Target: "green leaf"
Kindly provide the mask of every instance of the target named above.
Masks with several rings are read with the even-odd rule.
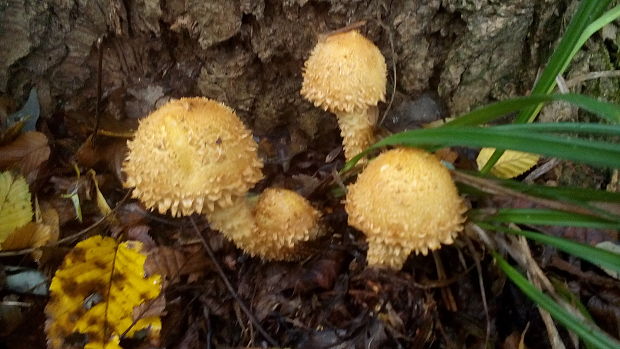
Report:
[[[620,229],[620,222],[613,221],[601,218],[583,214],[572,213],[557,210],[545,209],[519,209],[510,208],[506,209],[499,209],[495,214],[484,217],[484,212],[477,210],[470,212],[475,216],[481,217],[482,220],[495,223],[508,223],[538,225],[568,226],[579,227],[585,227],[603,229]]]
[[[505,129],[509,127],[516,127],[516,125],[509,126],[475,127],[447,127],[413,130],[400,133],[385,138],[356,156],[346,164],[344,171],[352,168],[359,159],[371,151],[378,148],[391,145],[401,145],[425,148],[441,146],[496,147],[501,145],[501,149],[510,149],[565,159],[598,166],[620,168],[620,145],[597,141],[586,140],[536,132],[537,128],[544,128],[548,133],[554,128],[553,124],[529,124],[519,126],[518,130]],[[558,130],[566,130],[568,126],[560,124]]]
[[[496,252],[491,251],[498,265],[515,285],[533,301],[539,306],[549,312],[551,316],[576,334],[587,343],[591,344],[597,348],[612,349],[620,347],[620,342],[619,342],[604,332],[594,324],[586,320],[579,319],[567,311],[550,297],[538,289]]]
[[[600,16],[609,4],[611,0],[583,0],[580,5],[568,26],[560,42],[549,59],[547,65],[532,89],[531,95],[544,94],[550,94],[556,86],[556,77],[563,74],[569,65],[572,58],[585,42],[583,39],[584,35],[589,28],[592,28],[593,20]],[[515,120],[516,123],[523,123],[532,122],[536,117],[544,105],[540,103],[522,110]],[[503,150],[497,150],[490,158],[486,165],[481,170],[482,173],[488,173],[503,154]]]
[[[458,117],[440,127],[475,125],[487,123],[506,115],[506,114],[551,101],[565,101],[575,105],[583,109],[598,115],[606,120],[617,123],[620,122],[620,107],[612,103],[600,101],[583,95],[575,94],[555,94],[551,95],[535,95],[510,99],[490,104]]]
[[[555,247],[565,252],[573,255],[600,266],[616,271],[620,271],[620,254],[568,240],[560,238],[525,230],[517,230],[481,222],[480,221],[479,226],[485,229],[511,234],[524,236],[529,239]]]
[[[539,197],[564,201],[569,198],[571,203],[580,202],[587,203],[594,202],[599,202],[620,203],[620,193],[576,187],[563,186],[555,187],[532,184],[528,184],[513,180],[506,180],[490,179],[505,187],[527,194]],[[471,176],[477,174],[468,172]]]

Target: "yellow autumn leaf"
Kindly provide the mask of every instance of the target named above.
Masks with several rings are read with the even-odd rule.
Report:
[[[50,300],[45,311],[47,316],[46,329],[49,348],[66,348],[77,337],[85,339],[87,343],[84,348],[111,349],[119,349],[121,336],[132,337],[137,331],[146,330],[148,339],[153,343],[158,343],[161,324],[159,316],[150,315],[134,320],[133,313],[134,309],[157,298],[161,290],[161,279],[159,275],[145,277],[144,266],[146,255],[141,252],[142,244],[136,241],[129,241],[118,244],[113,238],[94,236],[77,244],[67,255],[62,265],[57,271],[50,285]]]
[[[2,172],[0,175],[0,244],[16,229],[23,226],[32,220],[33,213],[30,198],[30,194],[28,185],[23,177],[19,176],[15,176],[9,172]]]
[[[49,226],[42,224],[33,222],[29,222],[24,226],[17,229],[12,232],[8,236],[1,244],[0,250],[14,250],[28,248],[35,248],[43,246],[47,244],[51,237],[51,229]]]
[[[522,174],[535,166],[540,158],[538,155],[534,154],[511,150],[506,150],[504,153],[493,167],[490,172],[494,175],[500,178],[513,178]],[[479,169],[485,165],[495,151],[495,148],[482,148],[476,160]]]

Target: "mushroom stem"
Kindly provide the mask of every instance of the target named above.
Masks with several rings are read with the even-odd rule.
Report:
[[[245,197],[241,197],[234,200],[232,205],[223,208],[218,206],[212,211],[206,213],[207,218],[212,228],[219,231],[227,238],[233,241],[239,247],[245,249],[245,246],[239,245],[247,245],[254,237],[256,230],[256,223],[252,212],[254,204],[253,200],[249,199]]]
[[[374,238],[368,238],[368,242],[367,261],[368,265],[381,268],[389,268],[395,270],[400,270],[412,251],[412,248],[408,248],[397,243],[393,242],[391,243]]]
[[[338,112],[336,114],[343,139],[343,145],[346,161],[350,161],[355,156],[371,145],[375,143],[374,126],[376,118],[377,107],[371,107],[363,110],[356,110],[352,112]]]
[[[218,208],[206,215],[212,227],[221,232],[238,247],[253,256],[258,256],[267,260],[293,260],[302,258],[301,247],[307,242],[313,240],[320,235],[320,231],[318,222],[319,214],[310,204],[310,203],[298,194],[290,190],[270,188],[264,191],[257,199],[244,197],[236,199],[230,207]]]

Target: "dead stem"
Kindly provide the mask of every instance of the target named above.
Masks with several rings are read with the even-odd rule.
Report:
[[[504,187],[490,179],[480,178],[457,171],[451,170],[451,173],[455,181],[472,186],[489,194],[501,196],[508,196],[529,201],[536,204],[550,208],[574,213],[590,215],[601,217],[600,212],[592,211],[580,206],[558,201],[541,198],[523,193],[515,190]]]
[[[478,274],[478,278],[482,303],[485,312],[486,326],[486,331],[485,335],[484,348],[486,348],[489,342],[490,337],[491,325],[490,317],[488,309],[486,294],[484,286],[484,282],[482,274],[482,270],[480,262],[480,258],[471,240],[468,236],[465,236],[465,240],[467,244],[469,250],[474,260],[476,268]]]
[[[258,320],[240,298],[227,278],[221,266],[216,258],[214,253],[208,244],[206,240],[198,228],[193,218],[194,217],[189,217],[196,234],[200,239],[207,253],[214,264],[217,272],[225,284],[225,285],[232,296],[249,319],[272,347],[277,347],[279,346],[276,341],[272,338],[260,324]]]
[[[441,290],[442,297],[448,310],[454,312],[458,311],[458,306],[457,308],[456,302],[452,293],[449,287],[443,287],[439,290]],[[434,259],[439,280],[443,280],[447,279],[447,277],[443,263],[439,254],[437,251],[431,251]]]

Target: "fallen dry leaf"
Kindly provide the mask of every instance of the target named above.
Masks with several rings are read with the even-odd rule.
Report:
[[[15,176],[9,172],[2,172],[0,175],[0,244],[17,228],[19,228],[31,221],[33,214],[28,185],[22,176]]]
[[[86,337],[86,348],[96,348],[119,349],[121,337],[133,337],[138,331],[147,330],[146,337],[154,344],[158,343],[161,324],[159,316],[143,317],[135,320],[133,312],[135,308],[158,297],[161,290],[160,276],[156,275],[144,277],[144,264],[146,257],[141,251],[141,243],[134,241],[128,241],[118,244],[115,239],[99,236],[94,236],[77,244],[65,258],[62,266],[56,272],[50,286],[50,300],[45,310],[47,316],[46,329],[49,348],[67,348],[76,337]]]
[[[202,250],[194,249],[194,251],[182,250],[161,246],[150,251],[145,266],[145,271],[147,275],[158,274],[162,275],[171,285],[179,281],[179,277],[203,271],[209,264]]]
[[[40,165],[48,159],[50,155],[50,150],[47,137],[42,133],[33,131],[22,134],[14,141],[8,145],[0,147],[0,168],[5,169],[11,168],[18,169],[23,176],[31,183],[33,182],[36,177]]]
[[[45,245],[51,240],[51,228],[48,226],[40,223],[30,222],[24,226],[13,231],[1,244],[0,250],[15,250],[29,248],[37,248]]]

